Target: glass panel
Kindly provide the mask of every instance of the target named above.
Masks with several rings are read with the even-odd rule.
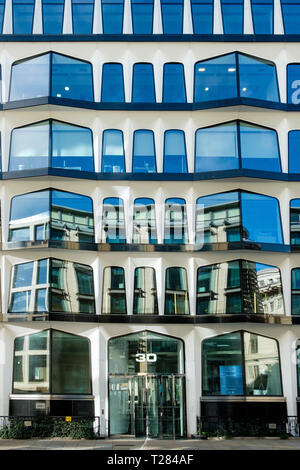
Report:
[[[0,34],[2,34],[3,30],[4,13],[5,11],[5,0],[0,0]]]
[[[101,102],[125,102],[124,87],[123,68],[123,64],[113,63],[104,63],[102,70],[102,81]]]
[[[54,53],[52,53],[52,72],[51,95],[54,97],[75,99],[77,100],[92,101],[94,100],[93,93],[93,82],[92,65],[89,63],[69,57]]]
[[[34,0],[13,0],[12,4],[13,12],[13,34],[31,34],[33,25],[34,6],[35,4]]]
[[[274,0],[251,0],[252,19],[253,19],[254,34],[273,34],[274,30],[274,23],[273,19],[274,9]]]
[[[194,102],[202,102],[235,98],[238,96],[237,87],[237,72],[236,56],[234,53],[195,63],[195,75]]]
[[[156,172],[155,144],[154,139],[154,135],[153,131],[149,130],[135,130],[133,138],[133,153],[132,172],[152,173]]]
[[[291,275],[292,277],[292,305],[291,314],[294,315],[299,315],[300,313],[300,268],[295,268],[297,269],[292,269]],[[299,348],[298,346],[298,350],[299,352]],[[299,353],[298,356],[299,358]]]
[[[104,243],[126,243],[125,222],[124,218],[124,214],[123,201],[118,198],[107,198],[103,200],[103,208],[102,239]]]
[[[283,21],[284,29],[285,34],[299,34],[300,9],[300,4],[299,0],[281,0],[281,5]]]
[[[125,276],[124,269],[120,267],[107,267],[104,269],[103,284],[102,309],[102,314],[127,314],[126,301]]]
[[[243,34],[244,10],[243,0],[221,0],[221,5],[223,21],[223,26],[224,34]]]
[[[300,102],[299,94],[300,76],[300,64],[288,64],[287,67],[287,99],[288,103],[293,104],[299,104]],[[300,2],[299,4],[299,14],[300,12]]]
[[[164,243],[187,243],[187,228],[185,200],[178,198],[170,198],[165,201],[165,216],[164,239]]]
[[[245,332],[244,337],[245,366],[246,390],[246,395],[282,396],[281,377],[277,342],[273,339]]]
[[[111,173],[125,173],[125,156],[123,136],[123,131],[119,130],[110,129],[103,132],[102,157],[102,167],[101,171]]]
[[[243,384],[243,370],[242,347],[241,332],[234,332],[207,339],[203,341],[202,356],[202,395],[207,396],[238,395],[244,395]]]
[[[195,162],[195,172],[213,171],[233,169],[239,168],[239,159],[238,132],[237,123],[235,122],[196,130]]]
[[[37,284],[45,284],[47,283],[48,265],[48,260],[46,259],[42,260],[40,260],[38,261],[37,274]]]
[[[152,34],[153,20],[153,16],[154,0],[131,0],[131,9],[133,29],[133,34]]]
[[[50,84],[50,52],[37,57],[19,62],[12,65],[9,101],[20,100],[49,96]]]
[[[161,9],[163,29],[163,34],[181,34],[183,29],[183,0],[161,0]]]
[[[133,69],[132,94],[132,102],[137,103],[137,102],[144,103],[153,103],[156,101],[155,94],[154,74],[153,69],[153,65],[148,63],[137,63],[139,64],[134,64]]]
[[[28,263],[23,263],[15,265],[14,268],[13,280],[12,287],[14,288],[27,287],[31,287],[32,283],[33,275],[33,267],[34,263],[32,262],[26,262]]]
[[[145,267],[135,268],[134,285],[134,295],[133,310],[133,314],[158,314],[158,305],[156,283],[155,271],[153,268]]]
[[[57,168],[61,168],[84,171],[94,171],[93,143],[91,130],[87,128],[76,126],[61,122],[53,121],[52,126],[52,167]]]
[[[145,198],[137,198],[134,203],[133,233],[133,243],[145,243],[156,244],[157,242],[156,222],[155,215],[155,204],[153,199]]]
[[[37,312],[46,312],[48,311],[47,300],[47,290],[45,289],[40,289],[36,290],[35,309],[33,309]]]
[[[42,0],[43,27],[43,34],[62,34],[63,27],[64,5],[64,0]]]
[[[187,274],[184,268],[175,267],[171,267],[166,269],[166,279],[165,302],[165,314],[168,315],[168,314],[189,315],[189,303],[187,283]]]
[[[299,245],[300,243],[300,199],[295,199],[290,202],[290,241],[291,245]]]
[[[214,4],[213,0],[191,0],[192,17],[194,34],[213,34],[213,16]]]
[[[185,135],[184,131],[178,130],[169,130],[165,132],[164,141],[164,173],[187,173],[187,161],[186,152]]]
[[[89,342],[86,338],[79,336],[56,331],[52,331],[52,393],[63,394],[91,394],[90,356],[89,347]]]
[[[94,5],[94,0],[72,0],[72,7],[73,29],[73,34],[92,34],[93,27]]]
[[[252,98],[276,102],[280,101],[278,87],[276,69],[275,65],[267,61],[247,56],[242,54],[238,54],[239,68],[240,92],[240,97]]]
[[[164,64],[163,89],[163,102],[167,103],[182,103],[186,102],[186,95],[185,82],[184,69],[183,64],[172,63]]]
[[[102,10],[102,14],[103,34],[122,34],[123,24],[124,0],[101,0]]]
[[[289,157],[289,173],[300,173],[300,160],[299,156],[300,144],[300,132],[299,130],[289,131],[288,135]]]

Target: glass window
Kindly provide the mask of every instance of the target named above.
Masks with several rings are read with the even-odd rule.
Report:
[[[274,34],[274,23],[273,19],[274,9],[274,0],[251,0],[251,6],[254,34]]]
[[[125,221],[124,217],[124,213],[123,200],[118,198],[105,198],[103,201],[103,210],[102,233],[102,241],[105,243],[126,243]]]
[[[155,270],[150,267],[140,267],[135,269],[134,282],[134,293],[133,310],[133,314],[146,314],[150,315],[154,314],[158,314],[158,305],[157,294],[156,281]]]
[[[284,30],[285,34],[299,34],[300,7],[300,3],[299,0],[281,0],[281,7],[283,20]]]
[[[191,0],[192,19],[193,23],[193,28],[194,34],[213,34],[213,24],[214,4],[213,0]]]
[[[3,25],[5,9],[5,0],[0,0],[0,34],[2,33],[3,29]]]
[[[135,130],[133,137],[133,153],[132,172],[137,173],[152,173],[156,172],[156,167],[155,146],[154,135],[153,131],[149,130]]]
[[[264,170],[277,172],[281,172],[281,166],[277,134],[275,130],[259,126],[244,122],[240,122],[239,125],[242,163],[242,168],[249,169]]]
[[[133,233],[133,243],[139,243],[156,244],[157,242],[156,222],[155,215],[155,204],[153,199],[147,198],[139,198],[134,201]]]
[[[123,65],[118,63],[104,63],[102,70],[102,81],[101,102],[118,102],[120,103],[125,101],[124,86],[123,69]]]
[[[186,102],[186,92],[185,85],[184,68],[183,64],[175,63],[164,63],[163,84],[163,103],[182,103]]]
[[[148,63],[138,63],[133,65],[132,99],[132,103],[153,103],[156,101],[153,65]]]
[[[90,350],[88,339],[80,336],[54,330],[46,330],[41,332],[15,339],[14,364],[13,393],[24,393],[28,394],[33,393],[74,394],[91,394]]]
[[[178,130],[167,130],[164,135],[164,165],[163,169],[164,173],[187,173],[187,161],[186,150],[185,135],[184,131]]]
[[[275,65],[269,61],[244,55],[245,54],[238,54],[240,93],[241,97],[278,102],[280,101],[276,69]]]
[[[154,0],[131,0],[131,8],[133,31],[134,34],[152,34],[153,22],[153,18]]]
[[[123,26],[124,1],[125,0],[101,0],[102,12],[102,16],[103,34],[122,34]]]
[[[300,160],[299,156],[300,144],[300,130],[293,130],[288,133],[288,137],[289,159],[289,173],[300,173]]]
[[[164,244],[176,243],[183,244],[187,243],[187,229],[186,208],[186,204],[184,199],[178,198],[170,198],[165,201],[165,216],[164,239]]]
[[[33,20],[35,1],[33,0],[13,0],[12,3],[13,25],[13,34],[31,34],[33,26]]]
[[[102,164],[101,171],[105,173],[123,173],[126,171],[125,166],[125,156],[124,145],[123,132],[120,130],[111,129],[103,131],[102,150]]]
[[[190,312],[189,307],[189,300],[188,291],[187,274],[185,268],[177,267],[171,267],[166,269],[165,294],[165,315],[189,315]]]
[[[224,34],[243,34],[244,11],[244,7],[243,0],[221,0],[221,6],[223,22],[223,28]]]
[[[239,331],[210,338],[203,341],[202,355],[203,365],[202,369],[203,373],[202,388],[203,395],[208,396],[237,395],[255,396],[259,395],[270,396],[282,396],[281,374],[280,367],[278,346],[276,340],[251,333]]]
[[[56,35],[62,34],[63,27],[64,5],[64,0],[42,0],[43,29],[43,34],[58,34]]]
[[[49,96],[50,92],[50,61],[51,55],[48,53],[33,58],[20,61],[13,64],[12,66],[9,101],[20,100]]]
[[[300,64],[295,63],[297,64],[288,64],[287,67],[287,99],[288,103],[293,104],[299,104],[300,102],[300,95],[299,91],[300,81]],[[300,8],[300,3],[299,2],[299,6]]]
[[[163,29],[163,34],[181,34],[183,30],[183,0],[161,0],[161,10]]]
[[[73,30],[73,34],[92,34],[93,28],[94,4],[94,0],[72,0],[72,8]]]
[[[291,245],[299,245],[300,243],[300,199],[295,199],[290,201],[290,241]]]
[[[299,315],[300,313],[300,268],[293,268],[291,272],[291,285],[292,293],[291,297],[292,301],[292,305],[291,314],[294,315]]]
[[[105,267],[103,274],[103,283],[102,306],[102,314],[127,314],[126,301],[125,276],[124,269],[120,267]]]

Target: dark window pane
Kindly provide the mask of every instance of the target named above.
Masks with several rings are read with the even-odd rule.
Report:
[[[183,0],[161,0],[161,9],[163,29],[163,34],[181,34],[183,30]]]
[[[183,131],[179,130],[170,130],[165,132],[164,143],[164,173],[187,173],[187,161],[186,152],[185,135]]]
[[[107,63],[103,65],[102,74],[102,81],[101,102],[125,102],[124,88],[123,69],[122,64],[112,63]]]
[[[102,167],[101,171],[111,173],[125,173],[125,155],[123,137],[123,132],[120,130],[111,129],[103,131],[102,156]]]
[[[293,245],[299,245],[300,243],[300,201],[299,199],[295,199],[290,202],[290,243]]]
[[[103,34],[122,34],[123,24],[124,0],[101,0],[102,6],[102,14]]]
[[[72,0],[72,7],[73,29],[73,34],[91,34],[93,29],[94,4],[94,0]]]
[[[1,0],[0,3],[0,34],[2,33],[3,29],[4,14],[5,10],[5,0]]]
[[[64,0],[42,0],[43,27],[43,34],[62,34],[63,27],[64,5]]]
[[[132,172],[152,173],[156,172],[156,165],[155,148],[154,135],[153,131],[149,130],[138,130],[134,132],[133,143],[133,153]]]
[[[35,4],[34,0],[13,0],[12,4],[13,12],[13,34],[31,34],[33,25],[34,6]]]
[[[224,34],[243,34],[243,29],[244,13],[243,0],[221,0],[221,5],[223,21],[223,26]]]
[[[274,9],[274,0],[251,0],[252,18],[253,20],[254,34],[273,34],[274,30],[274,23],[273,19]]]
[[[300,131],[298,130],[293,130],[295,131],[290,131],[288,134],[289,156],[289,173],[300,173]]]
[[[191,0],[192,17],[194,34],[213,34],[213,15],[214,5],[213,0]]]
[[[173,314],[182,315],[189,315],[189,302],[187,280],[187,274],[185,268],[174,267],[170,267],[172,268],[167,268],[166,273],[165,296],[165,315]]]
[[[140,63],[142,64],[134,64],[133,71],[132,94],[132,102],[149,103],[153,103],[156,101],[155,94],[154,73],[152,64]]]
[[[135,268],[134,285],[134,293],[133,310],[133,314],[158,314],[158,305],[156,285],[155,270],[152,268],[145,267]]]
[[[299,0],[281,0],[281,5],[284,28],[285,34],[299,34],[300,9],[300,4]]]
[[[163,91],[163,102],[176,103],[181,103],[186,102],[185,77],[184,76],[184,68],[182,64],[170,63],[164,65]]]
[[[104,269],[103,285],[102,304],[102,314],[127,314],[126,301],[125,278],[124,269],[119,267],[108,267]]]
[[[153,20],[153,16],[154,0],[131,0],[131,7],[133,30],[133,34],[152,34]]]

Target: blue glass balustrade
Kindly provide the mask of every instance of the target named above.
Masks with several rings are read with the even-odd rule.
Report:
[[[101,102],[125,102],[124,82],[123,71],[123,65],[118,63],[104,63],[102,70],[102,79]]]
[[[299,34],[300,11],[300,4],[299,0],[281,0],[281,6],[283,22],[284,30],[284,34]]]
[[[9,167],[9,171],[20,171],[30,169],[50,167],[82,171],[94,171],[93,144],[92,137],[92,133],[90,129],[54,120],[47,120],[12,130]]]
[[[271,129],[255,125],[242,121],[233,121],[231,122],[196,130],[195,160],[195,172],[236,169],[240,168],[267,171],[281,172],[281,168],[278,139],[276,131]]]
[[[125,158],[124,143],[123,132],[120,130],[112,129],[108,129],[103,132],[102,149],[102,158],[101,171],[105,173],[123,173],[126,171],[125,166]]]
[[[183,31],[183,10],[184,4],[183,0],[161,0],[161,10],[163,30],[163,34],[181,34]]]
[[[32,34],[33,25],[33,21],[35,1],[33,0],[12,0],[13,29],[13,34]]]
[[[187,243],[188,239],[187,224],[186,207],[186,203],[184,199],[180,198],[170,198],[165,201],[165,215],[164,238],[164,244],[183,244]]]
[[[152,173],[156,172],[156,165],[155,148],[154,135],[153,131],[149,130],[135,130],[133,138],[133,149],[132,172],[135,173]]]
[[[213,34],[213,24],[214,4],[213,0],[191,0],[191,8],[192,14],[193,30],[194,34]]]
[[[9,101],[51,96],[61,98],[68,98],[76,100],[93,101],[93,83],[92,66],[90,63],[67,56],[51,52],[19,61],[13,64],[12,71]]]
[[[169,130],[165,132],[164,139],[164,164],[163,169],[164,173],[187,173],[187,161],[186,150],[185,135],[183,131],[179,130]]]
[[[185,84],[184,69],[183,64],[175,63],[168,63],[164,65],[163,80],[163,102],[170,103],[182,103],[186,102],[186,89]]]
[[[73,34],[92,34],[93,30],[94,5],[94,0],[72,0],[72,8],[73,30]]]
[[[103,33],[106,34],[122,34],[123,28],[124,3],[124,0],[101,0],[102,13],[102,17]]]
[[[224,34],[243,34],[244,10],[244,0],[221,0],[221,5],[223,24],[223,28]]]
[[[138,63],[133,66],[132,92],[132,103],[153,103],[156,101],[154,76],[153,65],[149,63]]]
[[[43,28],[43,34],[62,34],[63,28],[64,6],[64,0],[42,0],[42,6]]]
[[[273,17],[274,13],[274,0],[251,0],[251,7],[253,24],[254,34],[274,34],[274,21]]]
[[[131,5],[132,25],[134,34],[152,34],[153,28],[153,20],[154,0],[131,0]]]
[[[279,102],[279,94],[276,70],[275,65],[268,61],[239,53],[232,53],[196,63],[195,66],[194,89],[194,101],[199,102],[214,101],[237,98],[237,97],[250,98],[275,102]]]

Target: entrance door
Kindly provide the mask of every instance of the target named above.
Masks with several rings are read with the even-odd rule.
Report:
[[[185,436],[185,377],[178,375],[157,375],[143,374],[145,375],[125,376],[114,376],[109,378],[110,428],[110,435],[129,435],[137,437],[162,438],[179,438]]]

